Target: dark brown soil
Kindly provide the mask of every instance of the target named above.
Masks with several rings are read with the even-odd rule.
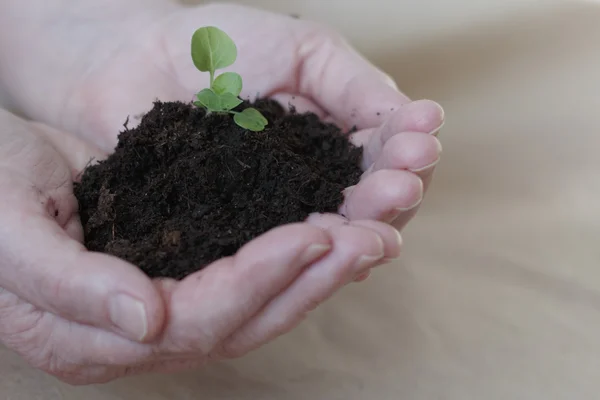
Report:
[[[270,229],[283,224],[302,221],[312,212],[336,212],[343,201],[342,189],[357,183],[362,172],[359,167],[363,149],[352,146],[345,135],[336,126],[320,122],[315,115],[287,112],[275,102],[262,100],[253,105],[262,111],[269,121],[267,130],[257,133],[247,131],[237,126],[230,115],[206,115],[205,111],[188,104],[156,102],[153,108],[135,129],[126,129],[120,134],[118,147],[109,158],[86,169],[75,189],[85,233],[85,244],[89,250],[109,253],[122,258],[140,267],[149,277],[169,277],[180,279],[222,257],[233,255],[242,245]],[[239,109],[249,105],[245,102]]]

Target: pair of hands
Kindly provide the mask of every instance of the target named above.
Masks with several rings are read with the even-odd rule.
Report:
[[[193,367],[210,360],[241,356],[292,329],[313,309],[349,282],[365,280],[371,269],[399,256],[401,243],[398,232],[415,215],[442,149],[435,135],[443,123],[443,111],[431,101],[411,101],[397,90],[393,82],[354,52],[336,33],[312,23],[239,6],[216,5],[188,8],[155,2],[153,6],[128,11],[119,6],[118,20],[103,15],[92,21],[78,42],[85,62],[76,62],[70,70],[45,79],[53,79],[54,99],[29,97],[26,89],[12,95],[26,114],[46,124],[26,122],[3,111],[0,117],[0,340],[35,366],[71,384],[99,383],[142,372],[168,372]],[[150,280],[135,267],[112,256],[87,252],[81,243],[84,239],[71,182],[92,158],[104,158],[113,148],[126,115],[137,115],[151,108],[153,99],[187,101],[206,84],[191,62],[188,43],[194,30],[203,25],[216,25],[232,36],[239,48],[238,62],[232,67],[245,78],[245,96],[271,96],[346,127],[358,126],[351,140],[365,149],[364,174],[359,184],[346,190],[343,215],[313,215],[306,222],[279,227],[248,243],[233,257],[222,259],[179,282],[166,279]],[[77,23],[66,18],[62,25],[40,26],[49,36],[63,34]],[[47,49],[55,55],[77,53],[77,47]],[[34,74],[28,77],[32,90],[36,89]]]

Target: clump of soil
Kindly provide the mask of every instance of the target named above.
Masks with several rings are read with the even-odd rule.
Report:
[[[244,244],[265,232],[282,224],[304,221],[311,212],[337,212],[343,200],[342,189],[357,183],[362,172],[360,168],[362,149],[351,145],[346,135],[333,125],[323,123],[314,115],[289,112],[273,101],[260,100],[253,104],[270,122],[263,132],[251,132],[236,126],[231,115],[209,114],[193,105],[177,102],[156,102],[137,127],[121,132],[116,150],[110,157],[86,169],[74,188],[85,233],[85,245],[89,250],[109,253],[135,264],[151,277],[169,277],[180,279],[222,257],[232,255]],[[237,110],[250,106],[246,101]]]

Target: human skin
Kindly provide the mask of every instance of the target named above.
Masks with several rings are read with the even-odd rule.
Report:
[[[85,0],[13,0],[0,2],[0,84],[12,107],[37,123],[27,122],[6,112],[0,112],[0,339],[34,366],[73,384],[97,383],[148,371],[173,371],[189,368],[217,359],[238,357],[291,330],[313,309],[350,282],[363,280],[372,268],[399,256],[401,244],[399,232],[417,212],[442,151],[436,136],[443,123],[442,107],[428,100],[412,101],[399,91],[392,80],[361,57],[336,33],[318,24],[240,6],[218,5],[187,7],[161,0],[107,0],[101,3]],[[207,84],[208,77],[193,68],[188,43],[195,28],[211,24],[225,30],[239,46],[239,57],[233,68],[244,77],[243,97],[271,96],[302,111],[312,111],[345,127],[355,126],[359,129],[350,139],[365,148],[364,175],[356,186],[346,189],[343,215],[313,215],[307,222],[280,227],[252,241],[232,257],[222,259],[181,281],[147,279],[136,267],[110,256],[85,251],[71,182],[91,158],[103,158],[112,151],[125,118],[148,111],[154,99],[186,101]]]

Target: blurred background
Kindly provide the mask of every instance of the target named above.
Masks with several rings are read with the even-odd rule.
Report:
[[[366,283],[349,287],[318,310],[297,330],[243,359],[180,375],[134,378],[99,387],[69,388],[27,369],[18,359],[7,359],[0,370],[6,384],[21,385],[25,376],[31,377],[31,397],[8,397],[14,399],[208,399],[296,400],[315,399],[441,400],[594,399],[600,391],[600,243],[600,3],[592,1],[474,0],[246,0],[233,2],[289,13],[330,24],[344,34],[368,59],[393,76],[409,97],[434,99],[446,109],[446,124],[439,137],[445,149],[432,189],[420,213],[405,232],[405,253],[400,263],[377,271]]]

